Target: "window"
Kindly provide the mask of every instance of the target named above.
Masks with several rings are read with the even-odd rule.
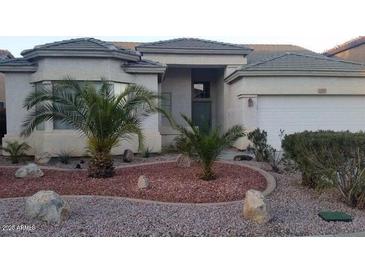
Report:
[[[161,108],[166,111],[166,112],[170,114],[172,111],[172,94],[169,92],[162,92],[161,95]],[[162,124],[168,124],[168,119],[162,113]]]
[[[209,99],[210,97],[210,83],[208,82],[195,82],[193,85],[193,99]]]

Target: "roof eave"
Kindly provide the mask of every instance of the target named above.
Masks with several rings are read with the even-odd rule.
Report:
[[[323,70],[309,71],[301,70],[303,71],[296,70],[278,71],[280,70],[273,71],[269,70],[265,71],[251,71],[237,70],[229,75],[224,79],[226,83],[231,83],[239,78],[244,77],[255,77],[272,76],[276,77],[283,76],[297,76],[302,77],[306,76],[313,77],[365,77],[365,71],[333,71]]]
[[[16,66],[8,65],[0,65],[0,72],[4,73],[11,72],[36,72],[37,70],[37,66],[33,66],[21,65]]]
[[[126,66],[128,67],[123,67],[124,71],[128,73],[145,74],[164,74],[166,70],[166,67],[142,67],[144,66],[138,67],[130,67]]]
[[[231,49],[196,49],[174,48],[162,48],[146,47],[140,46],[135,49],[143,53],[156,53],[177,54],[192,54],[213,55],[247,55],[252,52],[252,49],[239,49],[235,50]]]

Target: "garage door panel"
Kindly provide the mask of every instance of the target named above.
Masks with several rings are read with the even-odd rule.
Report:
[[[344,130],[357,131],[365,129],[365,96],[259,96],[258,101],[258,126],[268,132],[268,142],[278,149],[281,145],[279,136],[280,128],[284,130],[286,134],[308,130]]]

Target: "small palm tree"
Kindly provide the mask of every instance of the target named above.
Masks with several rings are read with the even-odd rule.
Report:
[[[89,164],[89,176],[98,178],[111,177],[114,173],[113,161],[110,153],[112,148],[118,145],[121,139],[127,139],[137,135],[140,146],[143,142],[142,125],[143,118],[156,111],[161,111],[157,106],[158,95],[147,89],[142,86],[136,85],[128,85],[124,92],[118,95],[114,95],[112,85],[103,79],[100,88],[97,88],[91,83],[86,82],[82,83],[69,78],[56,83],[53,88],[53,92],[46,89],[37,90],[33,92],[25,99],[24,106],[30,112],[24,121],[22,135],[29,136],[39,123],[53,119],[57,119],[72,126],[76,130],[87,138],[87,148],[91,156],[91,160]]]
[[[215,178],[215,176],[212,170],[212,166],[222,151],[233,144],[238,138],[245,136],[243,127],[238,125],[234,126],[222,135],[217,128],[206,130],[208,129],[200,129],[192,124],[192,120],[182,114],[183,119],[185,120],[189,127],[186,127],[181,125],[177,125],[176,128],[181,134],[178,140],[180,143],[180,147],[187,149],[189,151],[180,151],[187,154],[196,154],[202,166],[203,174],[201,178],[204,180],[211,180]],[[186,145],[182,145],[183,141]]]
[[[27,143],[23,142],[13,141],[7,141],[6,144],[8,144],[4,147],[2,149],[9,154],[10,159],[13,164],[19,163],[19,160],[26,155],[26,151],[30,149],[30,147]]]

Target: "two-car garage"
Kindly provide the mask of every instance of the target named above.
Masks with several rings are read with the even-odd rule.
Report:
[[[258,127],[267,131],[268,135],[268,143],[279,149],[281,144],[279,135],[280,129],[284,130],[286,134],[308,130],[345,130],[356,131],[365,130],[365,96],[348,96],[344,95],[340,96],[332,95],[316,95],[300,96],[292,95],[278,96],[258,96],[257,101],[257,118]]]

